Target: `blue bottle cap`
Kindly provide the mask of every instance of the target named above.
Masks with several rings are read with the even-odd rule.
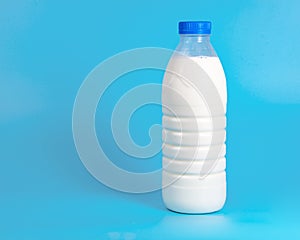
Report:
[[[179,34],[210,34],[211,32],[211,25],[212,25],[210,21],[185,21],[183,22],[179,22],[179,26],[178,24],[179,30]]]

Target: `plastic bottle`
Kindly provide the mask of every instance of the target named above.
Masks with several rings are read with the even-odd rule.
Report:
[[[226,163],[225,155],[226,151],[225,139],[226,135],[226,107],[227,101],[226,78],[221,63],[210,42],[211,22],[204,21],[192,22],[179,22],[180,42],[171,58],[164,76],[162,96],[163,110],[163,186],[162,193],[164,202],[167,208],[176,212],[189,213],[206,213],[218,211],[223,207],[226,199],[226,175],[225,171]]]

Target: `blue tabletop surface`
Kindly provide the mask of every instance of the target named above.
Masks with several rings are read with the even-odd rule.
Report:
[[[1,155],[0,176],[0,239],[152,239],[300,239],[300,211],[300,159],[299,155],[300,143],[300,33],[298,25],[300,18],[298,12],[300,5],[297,1],[155,1],[76,1],[14,0],[16,1],[0,1],[0,151]],[[225,68],[228,90],[227,137],[227,200],[223,209],[216,213],[204,215],[188,215],[171,212],[164,207],[160,190],[143,194],[137,194],[118,192],[100,183],[86,170],[77,153],[72,134],[72,114],[74,101],[78,90],[86,76],[98,63],[119,52],[138,47],[161,47],[174,49],[178,43],[177,22],[183,20],[211,20],[213,24],[212,42]],[[95,120],[100,143],[116,165],[128,170],[145,172],[161,168],[161,152],[149,159],[131,159],[116,147],[110,128],[110,115],[118,99],[130,89],[144,83],[161,83],[162,72],[146,70],[120,77],[107,91],[99,104]],[[127,127],[136,143],[143,146],[150,141],[148,131],[152,124],[161,124],[161,107],[148,105],[136,111]]]

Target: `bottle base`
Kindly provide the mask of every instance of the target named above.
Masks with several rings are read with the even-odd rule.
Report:
[[[193,214],[204,214],[216,212],[222,209],[225,203],[226,199],[226,184],[221,184],[223,185],[215,186],[212,188],[184,188],[176,186],[171,185],[163,189],[162,194],[163,200],[165,205],[169,210],[180,213]]]

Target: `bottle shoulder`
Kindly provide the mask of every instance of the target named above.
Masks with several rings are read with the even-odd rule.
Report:
[[[220,74],[224,74],[224,72],[222,64],[218,56],[188,56],[183,54],[179,52],[175,52],[171,58],[169,62],[168,67],[175,69],[179,71],[184,71],[188,65],[189,65],[193,62],[194,62],[205,70],[209,72],[217,72]]]
[[[178,52],[186,56],[193,57],[217,57],[217,54],[212,45],[210,42],[200,42],[190,43],[180,42],[177,47],[176,50]]]

